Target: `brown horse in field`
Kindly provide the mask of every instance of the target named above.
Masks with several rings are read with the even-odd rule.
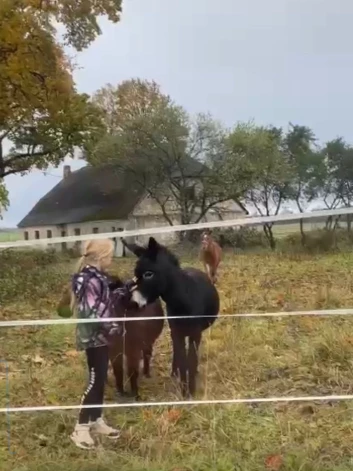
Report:
[[[222,254],[222,250],[218,243],[214,240],[209,232],[206,231],[201,234],[201,245],[200,258],[204,265],[205,270],[211,282],[215,284],[217,280],[217,272],[219,265],[221,261]]]

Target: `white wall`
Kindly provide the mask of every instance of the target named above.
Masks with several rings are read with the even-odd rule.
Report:
[[[128,229],[149,228],[164,226],[170,226],[166,220],[159,205],[153,198],[145,197],[135,208],[129,220],[129,224]],[[216,206],[217,207],[207,212],[200,222],[206,222],[219,221],[220,218],[216,209],[220,210],[223,220],[240,218],[246,216],[243,210],[234,200],[228,200]],[[179,234],[175,232],[171,233],[157,235],[156,237],[162,244],[171,245],[179,241]],[[181,219],[176,205],[170,202],[168,212],[168,214],[174,225],[181,224]],[[147,243],[149,236],[140,236],[135,238],[135,241],[143,244]],[[195,215],[200,213],[196,208]]]
[[[164,217],[160,206],[153,198],[145,197],[140,202],[134,209],[129,219],[129,229],[144,229],[164,226],[169,224]],[[162,234],[158,235],[158,240],[163,244],[168,245],[173,243],[178,240],[178,234],[174,233]],[[175,206],[171,202],[168,208],[168,214],[174,224],[180,224],[180,217]],[[135,241],[141,244],[147,243],[150,236],[140,236],[135,238]]]
[[[52,232],[52,237],[61,237],[64,231],[66,236],[74,236],[76,228],[80,230],[80,235],[91,234],[95,228],[98,229],[98,233],[112,232],[114,227],[116,231],[119,229],[125,229],[128,223],[127,221],[117,220],[110,220],[106,221],[98,221],[73,224],[58,226],[48,226],[34,227],[23,229],[21,229],[23,239],[25,239],[25,232],[28,232],[28,240],[36,240],[36,231],[38,231],[40,239],[48,238],[48,230]],[[122,256],[123,252],[123,246],[117,235],[115,252],[116,256]],[[80,242],[66,243],[67,248],[74,248],[75,246],[80,247]],[[63,248],[63,244],[51,244],[48,246],[60,250]],[[45,249],[47,246],[40,246]]]
[[[126,229],[127,221],[119,220],[108,220],[104,221],[98,221],[86,222],[78,224],[71,224],[67,225],[67,236],[75,236],[75,229],[80,229],[80,235],[92,234],[96,230],[98,230],[98,233],[105,233],[110,232],[117,231],[121,229]],[[117,235],[115,251],[115,255],[119,257],[123,255],[123,246]],[[68,247],[73,247],[76,245],[78,248],[80,243],[75,243],[68,244]]]
[[[132,217],[130,221],[131,223],[130,230],[135,229],[145,229],[164,226],[169,226],[169,224],[162,215],[153,217],[149,216],[144,216]],[[174,232],[175,233],[160,234],[156,235],[156,237],[160,243],[167,245],[175,243],[178,239],[178,234]],[[135,241],[141,244],[146,244],[150,236],[141,236],[135,237]],[[174,225],[180,224],[180,220],[175,217],[172,220]]]

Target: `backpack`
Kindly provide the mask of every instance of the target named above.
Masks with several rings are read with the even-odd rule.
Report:
[[[57,307],[56,311],[59,316],[63,318],[68,318],[72,317],[73,313],[70,306],[71,305],[72,287],[72,281],[65,284],[59,303]],[[99,272],[93,272],[89,269],[84,269],[83,272],[85,272],[85,282],[87,283],[91,277],[96,277],[101,284],[102,290],[102,294],[104,290],[104,284],[102,276]],[[114,282],[110,282],[109,278],[108,276],[109,289],[113,289],[114,285]],[[98,299],[97,304],[101,303]]]

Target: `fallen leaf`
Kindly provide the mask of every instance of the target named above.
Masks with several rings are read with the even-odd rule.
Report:
[[[48,437],[45,437],[47,436],[41,434],[39,435],[36,434],[35,436],[38,440],[40,445],[42,446],[46,446],[48,441]]]
[[[153,416],[153,412],[150,410],[144,410],[142,411],[143,419],[146,420],[150,420]]]
[[[266,458],[265,463],[266,468],[271,470],[274,471],[278,471],[282,465],[283,464],[283,460],[282,456],[278,455],[271,455]]]
[[[166,412],[166,419],[170,422],[176,422],[180,419],[181,415],[181,411],[177,409],[172,409]]]
[[[48,403],[52,405],[57,405],[59,401],[58,400],[57,396],[54,394],[50,394],[46,396],[47,400]]]
[[[78,350],[68,350],[70,351],[65,352],[65,356],[69,357],[70,358],[75,358],[79,355],[77,351]]]
[[[41,365],[45,363],[45,360],[37,354],[36,353],[35,357],[32,358],[32,362],[35,364],[41,364]]]
[[[306,415],[310,415],[314,414],[314,408],[310,405],[305,405],[307,406],[303,406],[300,411],[302,413],[300,414]]]

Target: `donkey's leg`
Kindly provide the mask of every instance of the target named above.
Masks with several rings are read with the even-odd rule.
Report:
[[[217,268],[213,268],[212,271],[212,280],[213,284],[216,284],[217,280]]]
[[[153,348],[151,344],[150,346],[146,347],[143,348],[143,373],[146,378],[150,378],[151,377],[150,372],[150,361],[152,356]]]
[[[201,340],[202,334],[201,330],[193,333],[189,338],[188,362],[189,384],[189,392],[192,397],[195,393],[196,389],[196,376],[198,372],[198,353],[199,347]]]
[[[127,361],[128,373],[130,381],[131,391],[131,396],[138,400],[139,398],[138,387],[139,367],[141,352],[141,350],[138,349],[134,350],[130,350],[127,354]]]
[[[187,359],[186,354],[185,335],[177,329],[173,328],[172,332],[173,346],[175,354],[175,359],[180,375],[181,389],[183,397],[186,397],[187,393]]]
[[[204,261],[203,266],[204,266],[204,270],[208,275],[208,266]]]
[[[116,348],[109,348],[109,355],[111,364],[113,369],[116,385],[117,392],[121,395],[125,395],[124,384],[124,357],[123,353],[120,349]]]

